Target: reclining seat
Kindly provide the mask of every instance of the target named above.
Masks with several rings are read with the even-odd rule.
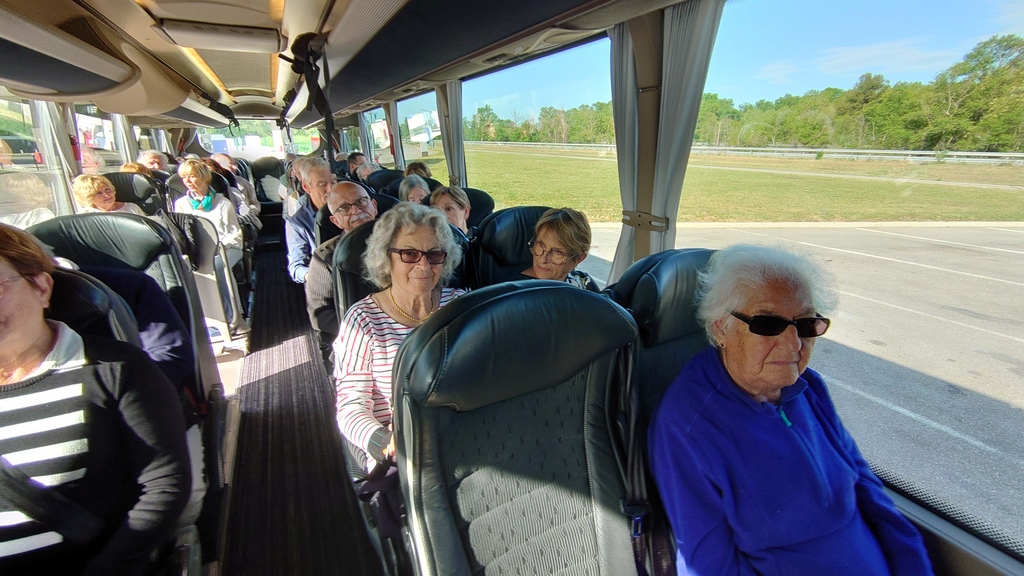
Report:
[[[151,216],[156,214],[158,210],[169,210],[159,184],[153,179],[142,174],[123,172],[113,172],[104,175],[114,187],[117,201],[132,203],[138,205],[146,215]]]
[[[616,408],[615,392],[627,377],[638,329],[627,311],[603,296],[554,281],[527,280],[483,288],[454,300],[409,335],[398,352],[394,370],[397,463],[408,514],[408,539],[421,576],[489,574],[585,574],[622,576],[636,574],[630,538],[630,520],[619,509],[624,490],[614,424]]]
[[[493,213],[495,204],[493,198],[485,191],[473,188],[463,188],[469,198],[471,209],[470,215],[467,221],[467,227],[471,228],[479,226],[481,221],[488,216]]]
[[[58,256],[66,258],[81,266],[133,269],[144,272],[154,279],[168,295],[191,334],[197,360],[194,382],[189,386],[198,403],[205,402],[213,392],[222,392],[219,373],[203,318],[194,276],[184,259],[169,230],[151,219],[127,214],[88,213],[62,216],[37,224],[27,230]]]
[[[367,176],[366,184],[372,188],[374,192],[380,193],[384,193],[388,185],[394,181],[403,179],[404,174],[401,170],[386,169],[382,169],[373,172]]]
[[[644,421],[648,421],[670,383],[676,378],[693,355],[707,345],[705,333],[696,317],[698,280],[698,274],[706,265],[713,251],[707,249],[695,248],[660,252],[644,258],[631,265],[614,285],[608,287],[605,292],[611,299],[629,310],[639,327],[642,348],[637,355],[641,408]]]
[[[80,334],[89,334],[117,340],[131,344],[141,349],[142,344],[135,316],[124,299],[96,278],[77,270],[58,268],[51,273],[54,282],[50,305],[46,310],[46,318],[63,322]]]
[[[533,206],[509,208],[497,211],[484,218],[479,224],[471,246],[471,255],[474,271],[473,288],[479,288],[502,282],[523,279],[521,272],[532,266],[532,256],[528,244],[533,237],[535,224],[549,207]]]

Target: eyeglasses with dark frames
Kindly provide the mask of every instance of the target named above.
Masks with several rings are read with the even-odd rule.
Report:
[[[429,265],[438,265],[442,264],[446,261],[447,255],[447,251],[437,250],[422,251],[414,249],[399,249],[389,248],[387,252],[399,255],[402,262],[409,264],[414,264],[420,262],[425,255]]]
[[[561,265],[567,260],[575,257],[575,255],[570,254],[560,249],[547,249],[535,238],[528,243],[533,255],[539,258],[543,258],[547,253],[549,262],[555,265]]]
[[[361,210],[366,208],[370,202],[370,198],[367,196],[359,197],[354,203],[345,203],[340,205],[334,210],[333,214],[343,213],[347,213],[354,207]]]
[[[733,311],[732,316],[746,323],[751,333],[762,336],[775,336],[781,334],[791,325],[795,326],[797,335],[802,338],[813,338],[823,335],[830,325],[830,319],[821,317],[799,318],[792,320],[772,315],[761,315],[749,316]]]

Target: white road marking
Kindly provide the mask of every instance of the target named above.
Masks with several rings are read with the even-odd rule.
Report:
[[[937,243],[954,245],[1016,254],[1020,254],[1024,255],[1024,251],[1005,249],[973,244],[964,243],[918,236],[872,229],[868,228],[855,228],[861,231],[903,237]]]
[[[1005,338],[1019,342],[1024,343],[1024,339],[1014,336],[997,332],[939,316],[934,315],[874,299],[845,291],[839,291],[840,294],[868,301],[877,304],[920,315],[928,318],[945,322],[986,333],[992,335]]]
[[[869,400],[936,430],[947,434],[988,452],[1002,455],[1001,451],[963,433],[886,400],[863,391],[830,377],[825,377],[826,383],[830,386],[835,386]]]
[[[1024,229],[1011,229],[995,227],[988,227],[988,229],[1000,231],[1016,233],[1020,234],[1024,234]]]
[[[844,249],[825,246],[807,242],[788,239],[780,237],[737,229],[730,229],[736,232],[790,242],[816,248],[844,253],[877,259],[935,270],[943,272],[971,277],[1023,287],[1024,283],[1001,279],[924,264]]]

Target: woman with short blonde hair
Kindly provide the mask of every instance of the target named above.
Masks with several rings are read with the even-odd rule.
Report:
[[[114,187],[106,177],[95,174],[84,174],[76,177],[72,183],[72,191],[83,212],[118,212],[145,216],[144,212],[135,204],[117,201]]]

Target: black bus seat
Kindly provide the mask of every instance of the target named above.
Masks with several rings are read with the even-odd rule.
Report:
[[[396,356],[394,386],[396,457],[407,513],[407,535],[420,576],[502,573],[636,575],[630,535],[630,519],[619,510],[625,491],[617,447],[615,392],[628,376],[638,329],[627,311],[603,296],[554,281],[532,280],[485,287],[454,300],[408,336]]]
[[[170,210],[160,186],[155,180],[142,174],[125,172],[112,172],[103,175],[110,181],[114,188],[117,201],[131,203],[140,207],[145,214],[150,216],[156,214],[160,210]]]
[[[387,169],[382,169],[371,173],[367,176],[366,183],[369,186],[377,193],[383,193],[389,184],[396,180],[402,180],[404,176],[403,172],[399,170]]]
[[[80,334],[94,335],[126,342],[142,349],[142,343],[134,313],[122,297],[101,281],[86,273],[74,269],[57,268],[51,274],[54,281],[50,304],[45,313],[47,319],[61,321]]]
[[[539,206],[527,206],[503,209],[484,217],[477,228],[471,246],[474,276],[473,287],[479,288],[502,282],[522,279],[521,272],[532,266],[532,256],[528,244],[533,238],[535,224],[549,207]]]

